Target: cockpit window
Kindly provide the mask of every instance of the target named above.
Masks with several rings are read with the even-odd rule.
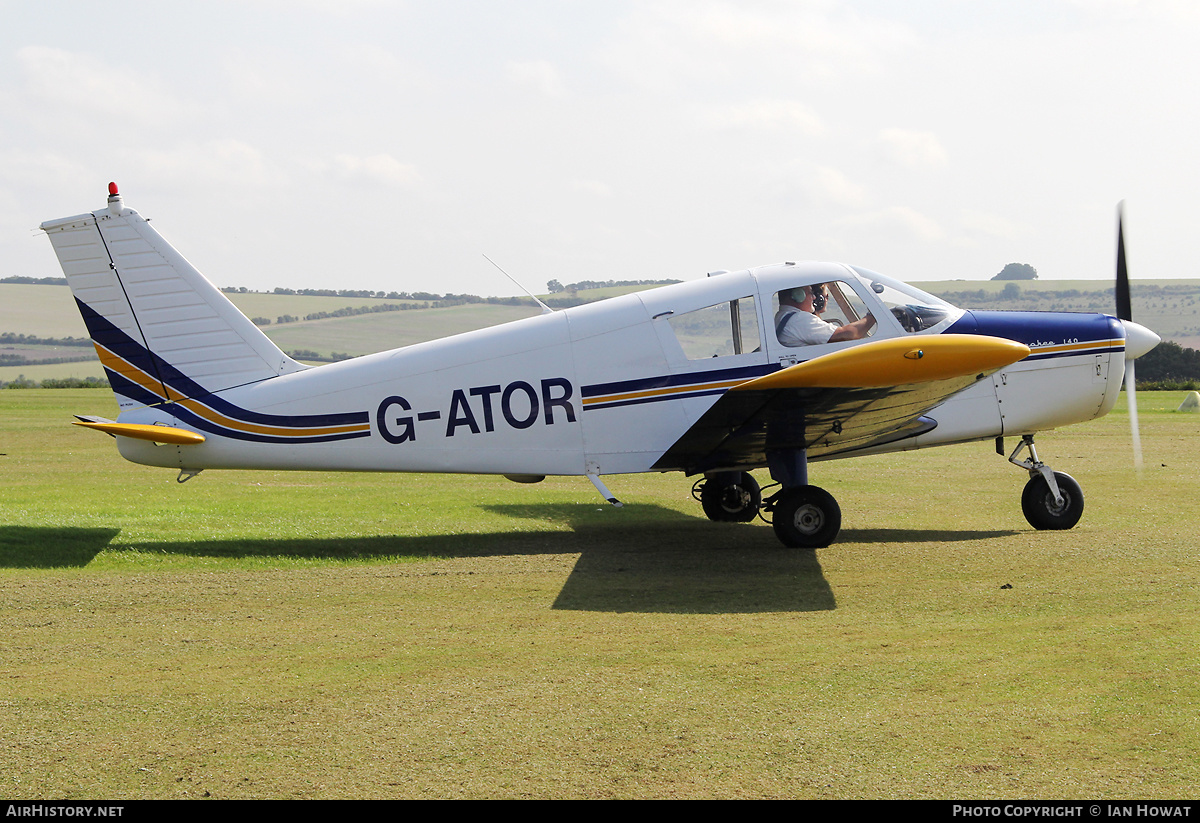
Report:
[[[758,350],[760,346],[757,315],[753,295],[719,304],[668,318],[671,328],[689,360],[703,359],[748,353]]]
[[[960,310],[940,299],[910,285],[860,267],[852,267],[862,281],[887,307],[905,330],[911,333],[927,330],[950,318],[958,317]]]

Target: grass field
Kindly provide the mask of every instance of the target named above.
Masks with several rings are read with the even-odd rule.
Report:
[[[1132,471],[1125,413],[1039,437],[1041,456],[1078,479],[1089,499],[1082,523],[1069,533],[1033,532],[1019,513],[1022,474],[985,444],[813,465],[813,480],[840,498],[845,526],[839,542],[814,554],[781,549],[767,525],[709,524],[680,475],[608,477],[625,508],[603,506],[586,480],[563,478],[528,487],[489,477],[208,472],[180,486],[173,473],[124,463],[107,437],[69,426],[71,413],[115,414],[106,391],[0,391],[0,783],[4,795],[27,798],[1190,798],[1200,782],[1200,605],[1195,527],[1200,520],[1200,416],[1171,413],[1183,395],[1140,393],[1145,470]]]

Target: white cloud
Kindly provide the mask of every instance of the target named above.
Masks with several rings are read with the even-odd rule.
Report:
[[[876,73],[891,54],[910,48],[916,40],[907,27],[887,18],[862,14],[840,2],[786,3],[740,3],[711,0],[705,2],[666,0],[662,2],[640,4],[622,22],[620,36],[609,43],[604,55],[607,62],[636,86],[664,90],[696,82],[717,83],[735,82],[750,69],[785,86],[801,83],[821,83],[835,77]]]
[[[973,210],[964,210],[960,218],[960,224],[964,230],[971,234],[1006,239],[1014,239],[1022,233],[1022,229],[1020,225],[1009,219],[985,212]]]
[[[752,128],[781,129],[809,136],[821,135],[826,131],[826,124],[813,110],[799,101],[783,99],[760,99],[709,110],[705,118],[712,126],[728,128]]]
[[[140,175],[166,187],[178,185],[182,188],[213,187],[241,188],[284,184],[288,178],[286,172],[261,151],[248,143],[233,139],[218,139],[199,143],[184,143],[170,149],[138,153],[136,164]],[[128,167],[132,163],[127,157],[121,162]]]
[[[945,232],[936,220],[907,206],[894,206],[879,210],[846,217],[835,221],[835,225],[856,229],[866,229],[875,235],[882,235],[884,239],[916,241],[923,243],[939,242],[945,238]]]
[[[586,180],[580,179],[572,182],[571,186],[573,190],[600,197],[607,198],[612,196],[612,188],[608,184],[595,180]]]
[[[927,131],[914,131],[895,128],[885,128],[878,134],[877,143],[887,157],[892,161],[911,168],[941,168],[947,166],[949,162],[948,154],[934,133]]]
[[[197,117],[197,108],[178,99],[150,74],[114,67],[89,55],[46,46],[27,46],[17,50],[16,58],[25,82],[24,90],[30,99],[29,113],[31,117],[58,128],[91,128],[101,136],[138,126],[158,125],[164,128],[174,128]]]
[[[409,186],[419,181],[419,175],[415,166],[402,163],[387,153],[381,153],[364,157],[348,154],[338,154],[334,159],[334,167],[343,179],[352,182],[364,182],[394,186]]]
[[[545,96],[553,98],[560,98],[565,97],[567,93],[565,83],[558,69],[548,61],[542,60],[508,62],[506,69],[508,77],[517,84],[534,90]]]
[[[827,167],[819,167],[811,172],[809,189],[822,203],[831,203],[841,206],[860,206],[867,201],[867,190],[862,186],[850,180],[841,172],[835,169]]]

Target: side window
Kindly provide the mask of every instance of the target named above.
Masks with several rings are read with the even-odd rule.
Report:
[[[870,314],[863,302],[853,290],[836,281],[831,281],[781,290],[774,295],[774,329],[778,340],[783,346],[794,347],[860,339],[872,336],[876,330],[875,318]]]
[[[758,322],[754,298],[750,296],[725,303],[718,304],[669,318],[670,326],[689,360],[696,360],[747,353],[759,350],[760,346]]]

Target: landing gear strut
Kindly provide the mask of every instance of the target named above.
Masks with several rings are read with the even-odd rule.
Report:
[[[1032,435],[1024,435],[1021,442],[1009,457],[1009,461],[1029,472],[1030,478],[1022,492],[1022,508],[1025,518],[1036,530],[1065,530],[1076,526],[1083,512],[1084,500],[1080,486],[1073,478],[1063,472],[1056,472],[1038,459]],[[1029,450],[1029,459],[1018,460],[1018,456],[1023,449]],[[998,450],[1003,453],[1000,445],[1002,441],[998,440]]]

